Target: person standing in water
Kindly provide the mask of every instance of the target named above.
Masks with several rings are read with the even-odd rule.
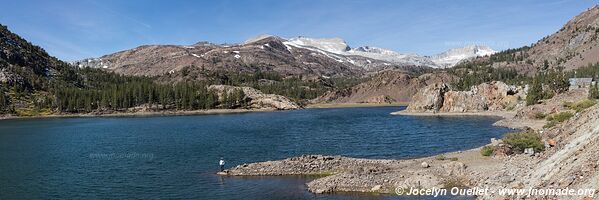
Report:
[[[221,173],[223,171],[224,171],[225,162],[223,158],[224,157],[221,157],[219,163]]]

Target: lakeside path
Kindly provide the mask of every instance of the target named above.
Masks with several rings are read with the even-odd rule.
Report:
[[[481,147],[469,150],[453,152],[422,158],[395,160],[391,159],[366,159],[337,156],[315,155],[307,155],[289,158],[282,160],[261,162],[249,164],[243,164],[216,174],[227,176],[270,176],[303,175],[320,177],[306,183],[308,190],[315,193],[356,192],[375,193],[387,193],[392,194],[405,193],[410,188],[432,188],[475,187],[489,184],[491,185],[508,181],[512,181],[513,177],[520,175],[520,171],[513,171],[505,170],[513,167],[518,168],[531,168],[535,163],[539,162],[539,158],[522,155],[517,155],[502,157],[485,157],[480,154]],[[541,123],[522,120],[514,120],[515,112],[488,112],[466,113],[414,113],[399,111],[390,114],[397,115],[424,116],[494,116],[502,118],[499,125],[514,128],[520,128],[527,125]]]

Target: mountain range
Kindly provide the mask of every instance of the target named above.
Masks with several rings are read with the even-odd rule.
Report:
[[[386,70],[394,70],[417,71],[425,69],[442,68],[448,68],[454,66],[461,61],[483,56],[487,56],[496,52],[488,47],[475,45],[450,50],[430,57],[396,52],[388,49],[367,46],[352,48],[341,38],[316,38],[298,37],[287,39],[281,37],[269,35],[259,35],[239,44],[225,45],[214,44],[207,42],[200,42],[193,45],[146,45],[96,58],[85,59],[71,63],[80,67],[87,67],[102,68],[124,74],[131,75],[158,76],[178,71],[186,67],[191,66],[210,71],[217,70],[250,72],[261,71],[273,71],[285,75],[300,75],[330,77],[359,76]]]

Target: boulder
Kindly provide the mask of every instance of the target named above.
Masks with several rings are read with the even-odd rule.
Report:
[[[552,147],[557,145],[557,144],[556,140],[552,139],[549,139],[547,143],[548,143],[548,145]]]
[[[422,168],[427,168],[431,166],[426,162],[422,162],[421,165]]]
[[[376,185],[372,187],[370,191],[373,192],[379,191],[382,187],[382,185]]]

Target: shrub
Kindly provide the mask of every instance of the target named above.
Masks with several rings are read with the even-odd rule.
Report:
[[[583,100],[577,103],[575,109],[578,113],[579,112],[590,107],[594,106],[596,103],[596,101],[588,99],[584,100]]]
[[[505,109],[508,111],[512,111],[516,108],[517,104],[517,102],[513,102],[513,103],[508,104]],[[520,98],[520,96],[517,97]]]
[[[562,122],[567,120],[571,118],[573,115],[572,113],[568,112],[562,112],[558,113],[551,115],[546,118],[548,122],[549,121]]]
[[[543,128],[549,128],[554,127],[557,123],[554,121],[549,121],[548,123],[543,126]]]
[[[599,99],[599,87],[596,83],[595,85],[590,88],[589,93],[589,99]]]
[[[574,103],[572,102],[564,102],[563,105],[564,108],[572,109],[573,106],[574,108]]]
[[[438,155],[434,157],[436,158],[434,159],[439,160],[445,160],[446,159],[445,155],[441,154]]]
[[[468,181],[461,177],[450,177],[442,181],[443,188],[448,189],[455,188],[453,187],[460,188],[466,188],[467,186],[466,182]]]
[[[596,100],[586,99],[575,103],[569,102],[565,102],[563,106],[569,109],[576,110],[576,112],[579,112],[590,107],[591,107],[596,104]]]
[[[534,118],[537,119],[542,119],[546,118],[546,114],[541,112],[536,112],[538,113],[534,113]]]
[[[484,146],[480,151],[482,156],[491,156],[493,152],[493,148],[490,146]]]
[[[525,131],[523,132],[509,133],[504,136],[503,141],[511,146],[513,150],[513,152],[518,153],[522,153],[527,148],[532,148],[537,152],[543,151],[545,147],[540,135],[533,131]]]
[[[448,160],[452,161],[458,161],[458,158],[457,157],[453,157]]]

